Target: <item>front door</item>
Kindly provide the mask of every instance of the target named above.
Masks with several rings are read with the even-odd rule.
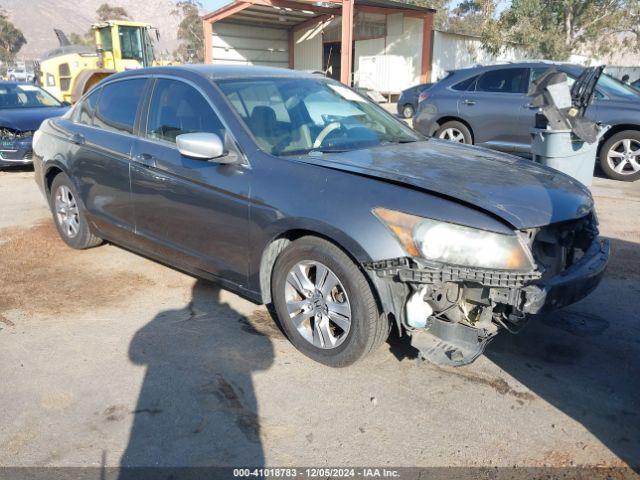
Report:
[[[511,152],[524,152],[529,149],[530,141],[529,125],[532,111],[528,105],[530,100],[526,95],[529,77],[529,68],[498,68],[486,72],[479,77],[473,91],[462,92],[458,101],[458,110],[461,117],[470,124],[474,137],[474,144]]]
[[[164,257],[174,258],[176,262],[197,270],[213,274],[241,286],[246,284],[248,264],[248,203],[250,171],[245,165],[235,164],[224,165],[214,160],[200,160],[181,155],[176,145],[176,137],[183,133],[206,132],[215,133],[225,140],[229,134],[203,94],[192,85],[176,79],[158,79],[154,86],[150,102],[147,121],[141,136],[133,147],[131,182],[136,234],[151,252]]]

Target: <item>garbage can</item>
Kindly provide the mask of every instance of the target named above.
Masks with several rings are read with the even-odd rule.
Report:
[[[600,126],[596,142],[590,143],[579,139],[570,129],[556,130],[535,128],[531,130],[532,140],[532,145],[531,149],[534,161],[558,170],[576,179],[588,187],[591,187],[599,141],[610,126]]]

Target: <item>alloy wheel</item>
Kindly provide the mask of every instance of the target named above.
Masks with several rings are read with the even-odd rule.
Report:
[[[439,134],[439,138],[442,139],[458,143],[465,143],[465,138],[463,132],[456,128],[451,127],[445,129]]]
[[[57,221],[65,235],[70,238],[74,238],[79,233],[79,211],[77,203],[71,190],[66,185],[60,185],[56,191],[54,199],[54,209]]]
[[[341,281],[328,267],[317,261],[302,261],[295,264],[287,276],[285,288],[285,297],[288,313],[293,325],[304,339],[318,348],[327,349],[337,348],[346,339],[351,327],[351,306],[345,289]]]
[[[640,172],[640,141],[633,139],[622,139],[611,146],[611,147],[607,153],[607,162],[610,168],[615,172],[622,175],[631,175]]]

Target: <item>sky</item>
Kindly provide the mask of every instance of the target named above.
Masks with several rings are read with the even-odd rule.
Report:
[[[201,0],[203,5],[203,11],[207,12],[215,10],[226,4],[231,2],[233,0]],[[510,0],[499,0],[499,9],[500,11],[510,4]],[[452,0],[452,7],[454,6],[462,0]]]

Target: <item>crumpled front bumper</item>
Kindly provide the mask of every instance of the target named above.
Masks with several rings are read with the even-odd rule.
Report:
[[[512,305],[519,311],[526,314],[541,314],[572,304],[582,299],[592,292],[599,285],[607,266],[610,254],[610,242],[606,240],[596,239],[579,260],[568,268],[557,275],[517,289],[491,289],[490,294],[491,299],[497,302]]]

